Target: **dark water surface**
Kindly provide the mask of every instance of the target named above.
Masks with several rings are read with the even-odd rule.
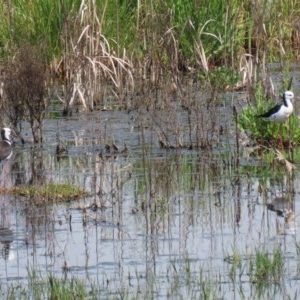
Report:
[[[171,297],[202,298],[205,292],[214,298],[258,298],[258,290],[251,278],[251,264],[258,250],[273,254],[274,249],[281,249],[284,263],[283,274],[278,285],[272,285],[264,290],[262,297],[281,299],[285,297],[293,297],[299,293],[299,261],[298,215],[300,200],[299,174],[297,169],[291,177],[284,168],[274,171],[272,167],[241,153],[240,166],[236,164],[235,138],[230,109],[224,109],[221,104],[218,112],[224,131],[223,135],[215,137],[212,149],[163,149],[159,147],[158,136],[162,131],[170,133],[170,140],[176,145],[176,139],[172,139],[176,125],[181,124],[182,140],[188,141],[189,137],[185,134],[187,113],[183,111],[176,115],[152,115],[147,112],[102,111],[56,120],[45,120],[43,149],[39,150],[28,144],[24,146],[16,144],[13,158],[2,167],[1,184],[6,187],[28,184],[32,181],[41,182],[73,183],[89,192],[90,196],[67,203],[38,206],[31,205],[29,197],[22,197],[1,193],[0,198],[0,279],[1,293],[4,298],[12,285],[27,284],[30,276],[41,278],[51,274],[64,278],[76,277],[94,285],[99,289],[99,298],[163,298]],[[58,137],[68,149],[68,155],[58,161],[55,153]],[[105,144],[115,143],[120,149],[127,148],[128,154],[119,153],[110,154],[105,151]],[[279,213],[285,209],[295,213],[295,221],[289,220]],[[240,264],[234,273],[234,254],[240,255]],[[160,127],[164,120],[173,120],[173,128]]]

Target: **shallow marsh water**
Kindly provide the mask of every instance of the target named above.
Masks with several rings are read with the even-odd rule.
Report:
[[[32,281],[42,285],[41,278],[51,274],[63,278],[75,277],[95,286],[99,298],[166,298],[183,297],[200,299],[208,295],[215,299],[292,298],[299,294],[299,243],[298,232],[300,196],[300,177],[297,169],[292,177],[282,168],[274,168],[255,159],[242,155],[238,165],[236,159],[235,138],[230,109],[220,106],[218,112],[222,116],[218,120],[225,129],[224,135],[215,137],[213,149],[161,149],[158,144],[159,127],[149,112],[102,111],[56,120],[45,120],[43,149],[39,150],[28,144],[24,146],[16,145],[13,159],[2,167],[1,183],[7,187],[37,182],[73,183],[89,191],[90,196],[69,203],[51,204],[44,206],[32,206],[28,197],[19,197],[2,193],[0,197],[0,239],[1,245],[0,272],[0,289],[2,297],[6,297],[12,286],[25,285]],[[272,254],[278,248],[282,251],[284,266],[279,282],[267,284],[263,289],[254,282],[252,265],[258,250]],[[176,119],[175,125],[182,124],[182,133],[186,127],[187,112],[182,111],[177,115],[155,115],[160,120]],[[270,209],[271,205],[291,209],[295,214],[295,221],[291,222]],[[55,155],[58,130],[60,139],[68,149],[68,155],[58,160]],[[106,154],[104,143],[114,143],[122,150],[126,145],[128,153]],[[234,259],[236,255],[240,256],[240,263],[235,266]],[[183,140],[187,141],[189,137],[183,136]],[[169,127],[168,132],[175,133]]]

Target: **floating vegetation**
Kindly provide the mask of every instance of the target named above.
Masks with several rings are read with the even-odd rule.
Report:
[[[35,204],[46,204],[51,201],[54,202],[68,202],[84,197],[88,195],[88,193],[79,187],[74,185],[68,184],[58,184],[53,183],[49,184],[41,185],[36,185],[20,187],[15,187],[9,192],[21,196],[28,197],[33,200]]]

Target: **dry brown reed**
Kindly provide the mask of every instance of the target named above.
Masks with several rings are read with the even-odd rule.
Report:
[[[34,142],[38,143],[42,141],[42,124],[45,114],[45,110],[47,106],[46,87],[46,68],[41,48],[28,45],[24,45],[20,50],[15,57],[12,57],[12,61],[9,61],[4,76],[4,110],[15,130],[21,130],[21,122],[25,119],[29,120],[31,126]]]
[[[126,55],[125,49],[119,58],[110,47],[110,43],[114,43],[114,41],[109,41],[103,33],[101,19],[99,20],[96,10],[96,5],[95,1],[82,1],[80,9],[75,19],[71,19],[67,20],[64,30],[62,41],[65,50],[61,61],[57,62],[56,69],[62,69],[66,93],[64,101],[64,114],[71,114],[73,106],[80,105],[86,110],[92,111],[94,108],[94,104],[102,100],[108,88],[114,94],[119,101],[119,105],[122,106],[126,89],[131,89],[133,85],[132,66]]]

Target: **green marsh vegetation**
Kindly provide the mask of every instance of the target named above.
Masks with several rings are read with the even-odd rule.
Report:
[[[94,282],[88,279],[82,280],[76,278],[68,275],[68,271],[64,270],[63,275],[50,274],[44,277],[40,272],[28,270],[28,285],[20,283],[17,285],[11,285],[8,292],[8,299],[27,299],[29,295],[39,299],[43,298],[56,299],[68,299],[72,298],[81,299],[99,299],[99,297],[110,299],[120,298],[125,299],[139,299],[156,295],[159,290],[161,296],[175,297],[182,297],[208,299],[225,298],[228,291],[224,280],[229,280],[224,277],[224,271],[220,270],[215,274],[211,271],[207,271],[205,266],[194,268],[190,257],[186,256],[181,262],[175,259],[171,261],[167,267],[167,275],[158,274],[150,279],[147,288],[143,288],[143,283],[138,283],[135,287],[129,285],[130,277],[127,284],[125,279],[122,286],[114,287],[112,282],[117,278],[110,277],[106,282]],[[273,296],[280,291],[280,284],[284,274],[283,256],[279,248],[269,252],[258,250],[257,253],[250,257],[246,255],[234,253],[234,257],[225,259],[231,270],[229,275],[235,290],[234,294],[242,298],[246,297],[244,285],[249,281],[254,287],[250,297],[257,299],[263,299],[268,295],[269,297]],[[162,276],[166,286],[160,291],[159,280]],[[141,280],[139,271],[137,270],[135,275],[137,280]],[[288,293],[288,296],[292,298],[296,296]],[[134,274],[129,274],[131,278]]]
[[[60,104],[64,115],[85,111],[115,109],[141,112],[145,107],[151,116],[149,123],[157,126],[157,139],[162,150],[193,149],[216,150],[222,142],[222,137],[232,139],[224,124],[220,124],[219,112],[224,111],[232,120],[232,111],[224,95],[228,91],[244,89],[249,105],[244,111],[238,125],[248,129],[252,138],[261,143],[261,139],[270,140],[272,132],[277,130],[274,125],[253,121],[254,112],[267,108],[265,104],[266,95],[270,95],[270,74],[267,67],[268,63],[281,62],[281,68],[299,58],[299,28],[295,16],[300,15],[300,4],[296,1],[262,1],[221,1],[217,0],[193,1],[184,0],[148,1],[119,0],[113,1],[41,1],[10,0],[0,2],[3,8],[0,13],[0,51],[3,87],[3,105],[6,117],[21,133],[23,120],[30,121],[35,143],[42,142],[41,121],[48,116],[46,110],[52,99]],[[209,182],[213,176],[217,177],[229,175],[219,167],[231,165],[235,152],[211,163],[201,162],[194,164],[187,160],[181,165],[174,157],[166,162],[152,161],[141,129],[143,143],[141,169],[145,178],[137,183],[137,191],[146,196],[142,200],[147,204],[153,204],[148,211],[156,214],[145,214],[149,219],[151,230],[157,230],[156,219],[166,219],[173,214],[169,201],[176,186],[182,186],[182,190],[195,192],[190,196],[196,198],[202,193],[208,193]],[[222,294],[221,273],[215,277],[194,269],[187,258],[184,266],[186,291],[182,294],[199,296],[199,290],[203,298],[217,298]],[[252,262],[252,281],[277,280],[272,274],[276,272],[282,272],[274,257],[258,253],[259,258]],[[62,294],[68,293],[80,299],[87,295],[81,282],[67,281],[50,277],[46,284],[54,298],[63,298]],[[69,191],[69,186],[64,186],[62,191],[51,185],[25,189],[22,194],[43,199],[70,199],[63,192]],[[175,264],[171,268],[169,294],[177,296],[181,291],[179,271],[181,267]],[[295,147],[298,142],[298,117],[292,116],[290,126],[284,125],[284,133]],[[244,275],[243,256],[236,251],[229,274],[233,278]],[[223,187],[216,184],[211,206],[220,206],[227,199],[218,196]],[[193,211],[195,205],[208,205],[202,201],[191,201],[186,204],[187,211]],[[149,126],[142,116],[138,118],[139,128]],[[189,126],[183,127],[182,114],[187,116]],[[51,193],[57,190],[58,196]],[[137,207],[144,206],[142,201]],[[234,98],[231,105],[236,105]]]
[[[75,112],[99,109],[126,109],[130,111],[145,108],[152,114],[153,120],[159,127],[158,138],[161,147],[169,149],[178,148],[212,148],[224,128],[224,124],[220,126],[217,108],[225,105],[225,101],[219,94],[223,92],[244,88],[252,106],[259,109],[264,107],[265,95],[270,94],[270,76],[267,63],[280,62],[283,67],[289,63],[298,59],[299,29],[295,16],[300,13],[300,4],[293,1],[273,1],[271,6],[267,1],[167,1],[150,0],[144,3],[132,0],[112,1],[44,1],[39,4],[22,0],[11,0],[2,2],[0,39],[1,79],[3,83],[3,105],[6,119],[21,133],[23,120],[29,120],[35,143],[42,142],[42,124],[50,98],[60,102],[64,114],[69,115]],[[250,136],[255,139],[269,139],[275,128],[259,121],[253,122],[253,110],[246,109],[239,121],[241,127],[250,131]],[[189,139],[183,140],[184,127],[179,116],[183,109],[187,112],[189,125],[188,132]],[[298,128],[298,118],[292,118],[293,128]],[[298,140],[299,133],[295,133],[290,141]],[[289,135],[286,125],[284,135]]]
[[[69,279],[65,278],[58,277],[51,274],[45,278],[40,274],[36,272],[29,271],[28,277],[29,285],[27,286],[20,284],[16,285],[12,285],[9,289],[7,299],[28,299],[28,297],[33,297],[37,299],[97,299],[96,288],[91,284],[87,287],[85,282],[81,280],[77,279],[73,277]]]
[[[279,283],[282,275],[283,261],[282,253],[281,253],[280,249],[276,249],[272,254],[265,252],[258,251],[256,254],[255,259],[254,270],[255,268],[254,275],[255,279],[253,280],[261,281],[267,284],[271,282]]]
[[[98,109],[125,109],[129,111],[147,108],[159,130],[157,134],[160,146],[167,149],[182,148],[212,148],[224,132],[225,125],[219,122],[219,108],[226,105],[222,93],[232,90],[244,89],[248,99],[249,108],[245,109],[238,120],[239,124],[256,142],[269,141],[272,133],[278,131],[274,126],[253,118],[255,111],[266,107],[264,103],[267,95],[272,95],[268,63],[280,62],[283,69],[299,57],[299,29],[295,16],[300,13],[300,4],[293,1],[273,1],[271,6],[267,1],[157,1],[153,0],[143,3],[131,0],[113,1],[44,1],[39,4],[21,0],[10,0],[2,3],[0,36],[1,50],[0,54],[3,86],[3,104],[6,118],[18,132],[22,132],[22,120],[30,122],[35,143],[42,142],[42,121],[46,117],[50,99],[60,103],[64,115]],[[299,128],[297,117],[291,117],[291,126],[283,126],[283,134],[293,146],[297,145],[299,133],[292,129]],[[185,110],[190,128],[183,127],[181,116]],[[188,139],[183,138],[188,131]],[[233,98],[232,105],[237,106]],[[232,112],[227,113],[232,119]]]
[[[273,250],[258,249],[251,254],[252,255],[239,253],[234,249],[232,250],[234,254],[226,256],[224,260],[229,265],[229,278],[236,287],[239,292],[243,295],[243,284],[247,281],[252,283],[254,287],[252,296],[259,299],[263,299],[268,294],[274,294],[279,290],[282,283],[285,272],[284,254],[279,246],[275,246]]]
[[[38,49],[43,48],[42,56],[47,69],[46,88],[52,92],[63,86],[63,95],[53,94],[61,99],[65,114],[70,114],[75,106],[79,104],[86,110],[93,110],[95,104],[105,105],[107,96],[113,95],[118,108],[138,108],[142,106],[154,109],[161,100],[163,107],[168,104],[173,91],[187,109],[194,103],[186,103],[188,96],[185,83],[196,80],[201,81],[201,87],[209,93],[209,98],[213,98],[215,92],[241,84],[246,84],[250,89],[257,80],[267,80],[266,64],[270,62],[284,62],[298,59],[298,28],[294,16],[299,14],[300,3],[292,1],[273,1],[271,6],[267,1],[161,1],[153,0],[143,3],[131,0],[113,1],[44,1],[39,4],[22,0],[2,1],[0,41],[2,63],[12,62],[26,45]],[[238,81],[237,75],[243,72]]]
[[[21,196],[29,198],[32,204],[41,205],[50,204],[56,202],[69,202],[83,197],[88,196],[88,193],[77,186],[69,184],[46,183],[42,185],[33,185],[21,187],[16,187],[11,190],[10,189],[10,193]]]

